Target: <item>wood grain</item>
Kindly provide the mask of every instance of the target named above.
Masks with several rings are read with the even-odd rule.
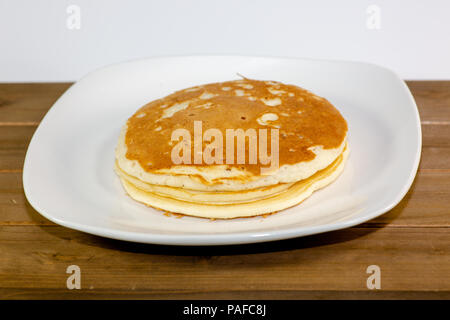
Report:
[[[416,180],[406,196],[394,209],[382,216],[356,227],[314,236],[254,245],[210,247],[176,247],[138,244],[106,239],[64,228],[49,221],[37,213],[28,203],[23,193],[22,182],[22,167],[27,146],[39,122],[54,102],[72,84],[0,84],[0,299],[50,299],[54,298],[89,299],[131,298],[214,299],[350,299],[397,298],[408,299],[450,299],[450,81],[407,81],[417,103],[422,120],[423,142],[422,160]],[[366,288],[366,267],[372,264],[380,265],[382,272],[382,290],[374,292]],[[82,272],[82,290],[67,290],[65,284],[67,278],[66,267],[72,264],[80,265]]]
[[[450,123],[450,81],[406,81],[406,82],[412,93],[419,108],[420,116],[423,122],[429,122],[431,121],[439,123]]]
[[[33,209],[26,199],[23,191],[22,178],[22,172],[0,172],[0,226],[5,225],[52,225],[54,224],[42,216]]]
[[[37,125],[52,105],[73,83],[24,83],[4,84],[0,84],[0,123],[26,123],[32,125]]]
[[[35,126],[21,126],[23,125],[13,126],[9,125],[5,126],[0,126],[0,172],[9,170],[12,171],[22,170],[25,156],[27,148],[33,134],[37,127]]]

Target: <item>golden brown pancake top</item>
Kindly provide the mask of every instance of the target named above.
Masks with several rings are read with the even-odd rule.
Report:
[[[127,148],[126,157],[131,160],[137,160],[145,171],[150,172],[175,166],[171,158],[171,151],[176,142],[170,143],[173,130],[183,128],[190,132],[192,139],[191,153],[193,158],[194,121],[202,121],[203,134],[209,128],[219,129],[223,135],[223,144],[225,149],[225,129],[257,129],[268,129],[268,149],[270,154],[270,129],[279,128],[279,166],[313,160],[316,156],[309,148],[313,146],[321,146],[325,149],[337,148],[341,145],[347,133],[347,123],[336,108],[325,99],[297,86],[284,84],[279,82],[244,79],[217,83],[207,84],[178,91],[163,98],[150,102],[138,110],[127,122],[128,129],[125,140]],[[242,169],[259,176],[261,166],[266,167],[268,165],[254,164],[237,164],[235,151],[235,162],[227,166]],[[261,117],[268,113],[277,115],[278,119],[261,124]],[[168,109],[188,101],[189,105],[183,109],[179,108]],[[193,164],[189,166],[206,166],[206,164]],[[204,141],[202,150],[209,143]],[[248,159],[248,150],[246,150],[246,159]]]

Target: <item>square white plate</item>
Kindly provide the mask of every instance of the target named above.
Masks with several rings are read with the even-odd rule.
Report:
[[[31,205],[46,218],[60,225],[101,236],[136,242],[179,245],[208,245],[248,243],[291,238],[345,228],[367,221],[388,211],[402,199],[411,185],[417,170],[421,149],[421,131],[419,115],[413,98],[405,83],[389,70],[373,65],[364,63],[242,56],[187,56],[144,59],[105,67],[89,74],[71,87],[53,106],[39,125],[31,141],[26,156],[23,175],[24,191]],[[120,128],[135,111],[146,103],[183,88],[205,83],[237,79],[237,72],[248,78],[272,80],[298,85],[326,98],[339,109],[348,122],[350,155],[343,174],[331,185],[316,192],[301,204],[265,218],[260,217],[218,221],[189,217],[178,218],[166,216],[162,213],[134,201],[126,195],[113,169],[114,151]]]

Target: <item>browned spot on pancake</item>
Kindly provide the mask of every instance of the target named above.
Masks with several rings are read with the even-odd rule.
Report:
[[[128,128],[125,141],[127,148],[126,157],[131,160],[137,160],[145,171],[151,172],[172,167],[171,150],[176,143],[169,144],[173,130],[180,128],[188,129],[193,140],[193,120],[201,120],[203,132],[213,127],[222,131],[224,147],[225,145],[225,129],[268,129],[268,140],[270,141],[270,130],[278,125],[281,131],[289,134],[280,135],[279,144],[279,166],[313,160],[316,155],[307,148],[320,145],[326,149],[337,148],[342,144],[347,132],[347,123],[336,108],[329,102],[299,87],[272,81],[268,82],[248,79],[202,85],[195,90],[185,89],[149,103],[137,111],[127,122]],[[259,175],[261,167],[267,165],[255,164],[236,164],[237,153],[235,150],[235,162],[228,167],[243,168],[251,174]],[[265,125],[258,123],[257,119],[268,113],[278,114],[278,119]],[[189,100],[189,106],[180,105]],[[246,163],[248,163],[248,152],[246,152]],[[203,143],[203,149],[209,143]],[[270,152],[270,142],[267,150]],[[193,163],[189,166],[199,166]],[[280,105],[276,99],[280,99]],[[191,154],[194,155],[193,148]]]

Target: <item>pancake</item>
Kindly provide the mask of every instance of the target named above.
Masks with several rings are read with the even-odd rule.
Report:
[[[339,175],[347,157],[347,123],[337,109],[327,100],[299,87],[278,82],[243,79],[218,83],[207,84],[178,91],[161,99],[155,100],[140,108],[122,127],[116,150],[116,170],[127,193],[134,199],[153,207],[173,212],[209,218],[230,218],[263,214],[281,210],[300,202],[315,190],[329,183]]]
[[[328,167],[315,173],[313,176],[290,185],[287,189],[275,195],[263,198],[256,201],[231,204],[210,204],[202,202],[185,201],[155,193],[146,191],[137,187],[125,179],[121,179],[123,185],[127,193],[134,199],[151,207],[172,213],[178,213],[197,217],[213,219],[231,219],[235,218],[256,216],[280,211],[296,205],[300,203],[311,195],[315,191],[326,186],[335,180],[342,172],[348,156],[349,151],[346,147],[344,152]]]
[[[199,202],[211,204],[231,204],[255,201],[287,190],[293,183],[283,183],[272,186],[263,187],[254,189],[244,190],[239,192],[231,191],[204,191],[192,190],[184,188],[180,188],[165,186],[151,184],[141,181],[134,177],[129,175],[119,168],[116,163],[115,169],[119,177],[140,190],[175,199],[190,202]]]

